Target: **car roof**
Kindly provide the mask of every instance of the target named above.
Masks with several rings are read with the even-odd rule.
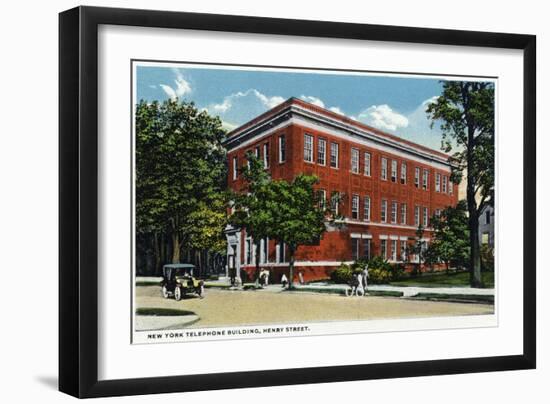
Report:
[[[175,269],[182,268],[194,268],[196,267],[192,264],[167,264],[166,266],[165,264],[163,268],[171,268]]]

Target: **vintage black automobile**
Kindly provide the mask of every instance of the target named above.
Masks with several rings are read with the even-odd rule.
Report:
[[[193,273],[195,266],[191,264],[168,264],[163,266],[163,280],[161,281],[162,295],[165,298],[172,296],[179,302],[186,294],[195,294],[203,298],[204,283],[203,281],[194,277]]]

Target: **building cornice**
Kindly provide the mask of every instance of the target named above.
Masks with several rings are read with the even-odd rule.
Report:
[[[273,128],[287,126],[283,123],[296,118],[327,129],[346,133],[352,140],[373,143],[374,147],[381,146],[399,151],[418,158],[450,166],[449,156],[445,154],[383,132],[334,113],[296,99],[291,99],[231,132],[224,144],[229,151],[235,150],[241,146],[263,136],[267,130],[271,132]]]

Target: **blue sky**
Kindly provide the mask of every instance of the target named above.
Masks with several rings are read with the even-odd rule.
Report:
[[[422,77],[408,77],[347,74],[328,74],[309,71],[243,70],[236,70],[220,66],[211,67],[183,65],[179,67],[138,66],[136,72],[137,100],[160,101],[175,97],[194,102],[198,107],[207,109],[210,114],[220,116],[226,128],[231,129],[242,124],[291,97],[297,97],[378,128],[435,149],[440,150],[441,136],[438,128],[431,129],[425,111],[427,103],[441,93],[441,84],[438,79]]]

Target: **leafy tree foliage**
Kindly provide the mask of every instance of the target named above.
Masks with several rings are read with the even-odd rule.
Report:
[[[432,121],[432,127],[436,122],[440,124],[442,134],[442,147],[445,152],[455,151],[452,155],[453,170],[452,181],[459,184],[465,175],[467,183],[467,203],[469,227],[470,255],[470,284],[474,287],[482,287],[478,229],[480,213],[487,204],[493,204],[494,188],[494,84],[487,82],[443,81],[443,91],[441,96],[433,103],[429,105],[426,112]]]
[[[225,135],[219,119],[212,117],[205,111],[199,112],[194,104],[175,100],[169,100],[162,103],[140,101],[136,109],[136,229],[138,233],[162,232],[170,237],[172,245],[172,263],[180,263],[180,252],[183,245],[191,248],[223,250],[223,229],[226,222],[224,184],[226,175],[225,152],[221,143]]]
[[[303,174],[298,174],[291,183],[284,180],[278,180],[268,183],[265,204],[267,214],[266,219],[269,224],[269,231],[267,235],[271,238],[285,243],[288,247],[289,257],[289,287],[292,288],[295,259],[295,253],[300,246],[317,244],[325,231],[325,210],[320,205],[313,187],[318,181],[317,177]]]
[[[434,215],[431,220],[433,230],[432,237],[432,241],[428,249],[428,255],[433,262],[444,262],[448,271],[451,265],[458,267],[463,266],[468,263],[470,251],[469,244],[469,233],[467,211],[465,201],[460,201],[456,207],[448,207],[442,211],[439,216]]]

